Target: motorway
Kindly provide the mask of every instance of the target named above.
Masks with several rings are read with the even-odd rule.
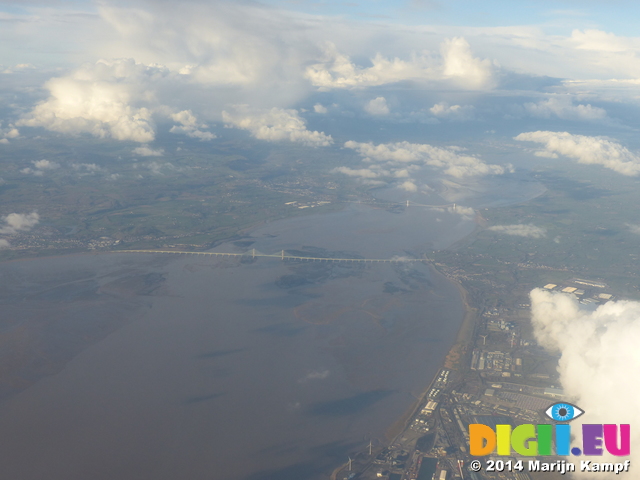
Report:
[[[424,259],[401,257],[386,259],[356,258],[338,258],[316,257],[310,257],[293,255],[289,255],[283,249],[280,253],[270,254],[266,254],[255,251],[255,250],[243,253],[206,252],[167,250],[113,250],[112,253],[133,253],[174,254],[197,255],[203,255],[225,257],[249,257],[254,258],[258,257],[277,258],[283,260],[321,261],[330,262],[352,262],[375,263],[395,263],[422,262]]]

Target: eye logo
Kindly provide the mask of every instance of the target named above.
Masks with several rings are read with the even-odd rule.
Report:
[[[573,420],[585,413],[576,406],[568,403],[557,403],[551,406],[544,412],[548,417],[558,422],[568,422]]]

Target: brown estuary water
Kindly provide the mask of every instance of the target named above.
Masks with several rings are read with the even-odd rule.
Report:
[[[433,377],[454,340],[465,311],[457,287],[421,263],[371,264],[288,262],[267,258],[244,260],[209,257],[136,254],[99,254],[41,258],[0,264],[0,462],[3,478],[19,480],[268,480],[308,480],[326,478],[333,468],[370,441],[381,441],[390,425],[408,410]],[[446,248],[475,229],[473,220],[458,213],[416,208],[391,211],[353,204],[341,212],[288,219],[263,225],[238,241],[218,246],[215,251],[240,252],[253,248],[266,254],[284,250],[310,256],[389,258]]]

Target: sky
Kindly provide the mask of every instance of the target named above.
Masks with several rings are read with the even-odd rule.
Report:
[[[519,157],[595,165],[629,177],[640,175],[640,144],[637,133],[640,77],[640,40],[632,27],[638,5],[623,1],[489,2],[421,0],[356,2],[272,0],[257,1],[147,0],[121,1],[43,0],[18,2],[0,1],[0,145],[24,141],[47,132],[68,137],[87,136],[129,143],[133,155],[162,156],[165,151],[153,143],[165,137],[217,143],[233,128],[259,143],[341,149],[351,153],[352,162],[333,171],[371,185],[390,185],[411,193],[426,189],[425,175],[435,172],[458,180],[514,172],[513,163],[484,158],[481,152],[488,144],[513,150],[516,165]]]

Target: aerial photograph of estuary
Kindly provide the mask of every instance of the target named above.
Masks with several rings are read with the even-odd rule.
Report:
[[[640,340],[640,101],[640,40],[632,26],[636,4],[559,1],[496,3],[417,1],[352,3],[303,1],[152,0],[7,0],[0,7],[0,480],[522,480],[635,478],[640,431],[633,418],[640,412],[637,345]]]

